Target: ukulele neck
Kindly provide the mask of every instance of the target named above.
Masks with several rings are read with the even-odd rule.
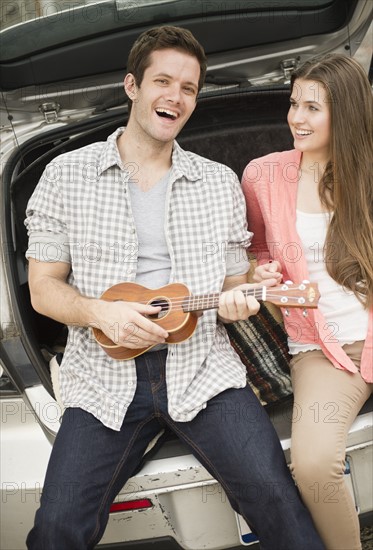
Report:
[[[202,311],[212,309],[218,309],[219,305],[219,301],[221,294],[220,292],[211,293],[202,295],[194,295],[185,297],[183,304],[183,308],[184,312],[191,312]],[[257,300],[261,300],[265,301],[266,297],[266,291],[267,287],[263,286],[258,288],[244,290],[242,291],[246,297],[249,296],[254,296]]]

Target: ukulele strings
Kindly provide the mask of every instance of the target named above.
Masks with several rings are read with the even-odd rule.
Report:
[[[172,310],[177,311],[185,311],[184,306],[202,306],[200,307],[196,307],[195,311],[212,308],[210,309],[218,308],[219,304],[215,305],[221,293],[217,292],[204,295],[189,295],[172,298],[162,297],[164,296],[155,297],[147,301],[138,301],[136,302],[145,305],[152,305],[152,301],[154,302],[159,301],[160,303],[153,306],[154,307],[162,307],[163,304],[167,305],[171,303]],[[243,290],[243,293],[247,296],[253,296],[261,301],[262,288],[253,289]],[[281,307],[286,307],[293,303],[298,303],[299,297],[295,296],[286,296],[287,302],[281,305]],[[271,293],[268,289],[265,296],[266,300],[273,297],[278,300],[280,292]],[[299,304],[299,307],[307,307],[306,304]],[[296,287],[292,287],[292,291],[297,289]],[[257,292],[260,296],[255,296]],[[287,291],[281,291],[282,294]]]

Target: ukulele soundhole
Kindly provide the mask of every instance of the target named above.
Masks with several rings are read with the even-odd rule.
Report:
[[[163,298],[157,298],[155,299],[150,301],[148,305],[155,307],[159,307],[159,305],[162,309],[159,312],[152,315],[147,315],[148,318],[153,320],[160,319],[161,319],[166,316],[170,309],[170,305],[167,299]]]

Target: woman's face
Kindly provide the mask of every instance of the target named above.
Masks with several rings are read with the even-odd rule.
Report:
[[[294,139],[294,148],[302,152],[311,154],[311,156],[326,161],[329,157],[330,133],[330,113],[329,100],[325,88],[318,82],[310,80],[298,79],[294,83],[293,89],[290,100],[291,105],[288,112],[288,123]]]

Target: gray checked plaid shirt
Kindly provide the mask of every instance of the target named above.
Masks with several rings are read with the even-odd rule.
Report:
[[[129,198],[128,183],[136,168],[131,164],[123,165],[115,142],[124,129],[120,128],[107,139],[59,156],[47,166],[28,204],[25,223],[28,230],[29,246],[26,256],[41,261],[59,261],[71,263],[69,283],[83,295],[98,298],[109,287],[119,282],[136,280],[138,241]],[[171,262],[170,282],[183,282],[194,295],[220,291],[226,276],[246,273],[249,267],[246,250],[253,235],[247,231],[244,199],[237,176],[228,167],[183,150],[175,141],[173,149],[172,164],[166,200],[165,231]],[[243,387],[246,383],[245,369],[230,344],[224,325],[217,321],[217,310],[209,310],[200,318],[194,335],[185,342],[169,345],[166,372],[170,415],[176,421],[190,421],[206,404],[208,400],[226,389]],[[91,413],[110,429],[119,430],[136,389],[135,360],[124,361],[111,359],[96,342],[90,329],[70,325],[67,344],[60,369],[60,391],[65,407],[79,407]]]

